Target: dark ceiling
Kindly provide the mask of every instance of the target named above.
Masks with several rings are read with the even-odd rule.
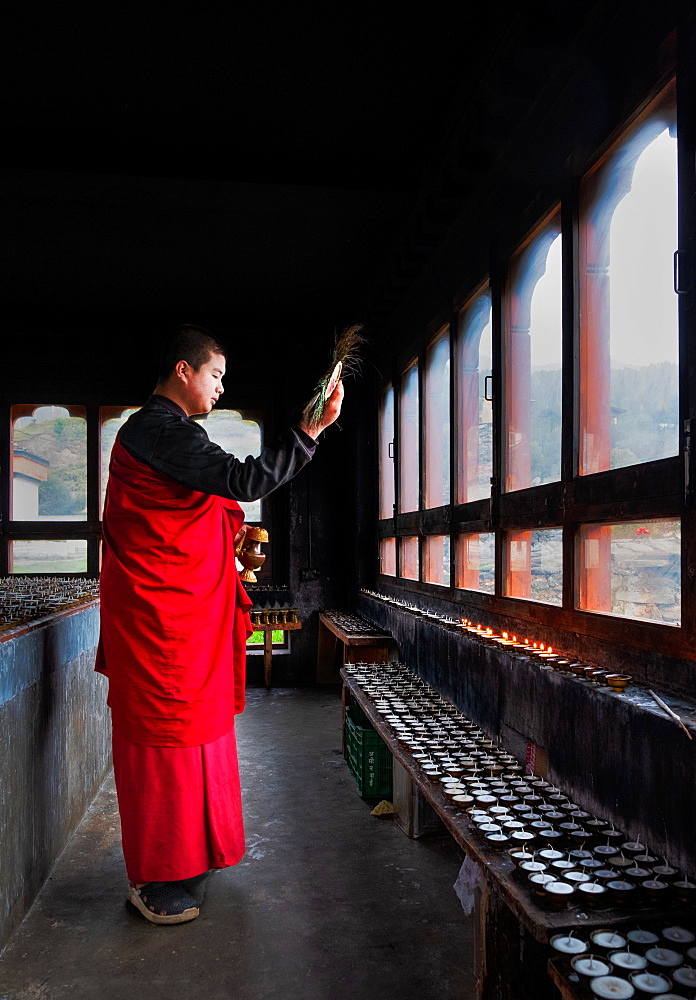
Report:
[[[437,153],[453,111],[494,51],[507,24],[504,3],[474,14],[471,4],[372,4],[361,13],[357,5],[236,4],[141,5],[136,13],[115,4],[94,4],[77,11],[63,3],[50,5],[15,5],[2,45],[2,86],[0,90],[7,165],[132,174],[407,191],[416,189],[433,154]]]
[[[592,4],[543,0],[509,3],[499,0],[494,4],[335,5],[191,4],[184,7],[141,4],[135,12],[118,5],[16,4],[6,19],[0,50],[3,147],[0,195],[8,238],[0,249],[5,315],[48,315],[65,325],[78,315],[179,316],[191,321],[268,327],[282,322],[330,325],[367,316],[374,289],[407,243],[406,230],[472,97],[502,45],[518,44],[531,62],[537,46],[565,41],[577,31]],[[498,129],[508,127],[500,93],[515,107],[521,96],[503,82],[497,98]],[[426,253],[442,233],[419,232]],[[479,120],[490,113],[484,99]]]

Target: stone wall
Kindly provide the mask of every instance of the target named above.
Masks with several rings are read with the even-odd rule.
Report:
[[[106,680],[93,669],[99,626],[98,605],[94,603],[70,613],[64,613],[42,624],[4,634],[0,641],[0,944],[2,948],[27,911],[102,782],[110,764],[110,730],[106,700]]]

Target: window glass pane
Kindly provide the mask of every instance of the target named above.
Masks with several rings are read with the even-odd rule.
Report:
[[[507,596],[523,598],[550,604],[562,605],[562,529],[532,530],[512,531],[507,534],[507,568],[505,592]]]
[[[17,406],[12,408],[13,417],[12,432],[13,466],[12,519],[31,521],[82,521],[87,519],[86,456],[86,421],[83,408],[48,405],[44,406]]]
[[[588,474],[670,456],[678,453],[678,299],[673,286],[673,255],[677,247],[677,151],[674,99],[671,89],[583,184],[581,195],[580,261],[580,335],[581,392],[580,474]]]
[[[391,518],[394,514],[394,462],[393,458],[394,426],[394,390],[392,386],[388,386],[382,396],[380,411],[379,442],[380,496],[380,518]]]
[[[262,449],[262,433],[260,424],[255,420],[244,419],[241,413],[235,410],[216,409],[199,421],[212,441],[242,461],[250,455],[258,458]],[[238,502],[248,522],[261,521],[262,501],[259,499],[251,502]]]
[[[459,452],[457,502],[462,503],[487,498],[491,493],[492,459],[492,403],[486,400],[486,378],[490,376],[492,364],[491,293],[487,290],[478,296],[461,312],[457,348],[457,380],[458,448]]]
[[[385,575],[396,576],[396,538],[386,538],[380,540],[380,573]]]
[[[111,453],[118,431],[132,413],[137,412],[138,407],[125,408],[104,407],[100,409],[100,451],[101,455],[100,476],[100,517],[103,512]]]
[[[457,584],[458,588],[493,594],[495,590],[495,536],[493,532],[459,534],[457,541]]]
[[[450,536],[426,536],[424,543],[424,571],[423,578],[425,582],[446,586],[450,586]]]
[[[87,542],[83,539],[72,540],[31,540],[13,541],[9,543],[9,556],[10,572],[14,574],[31,573],[87,573]]]
[[[419,506],[419,403],[418,366],[414,363],[404,374],[402,380],[399,407],[400,434],[399,455],[400,511],[408,511],[417,510]]]
[[[274,630],[272,632],[272,646],[275,647],[287,648],[287,638],[289,634],[283,630]],[[253,632],[247,639],[247,646],[252,647],[263,647],[265,633],[264,629]]]
[[[449,334],[447,329],[429,346],[426,357],[425,384],[425,508],[431,508],[450,503],[450,353]]]
[[[417,580],[419,579],[419,549],[418,538],[414,536],[400,538],[400,576],[403,578]]]
[[[679,520],[648,520],[638,522],[586,525],[580,529],[578,559],[579,573],[578,588],[580,609],[676,625],[681,623],[681,534]]]
[[[511,261],[506,302],[505,340],[506,418],[506,490],[511,491],[560,480],[562,316],[560,214],[536,233],[532,241]]]

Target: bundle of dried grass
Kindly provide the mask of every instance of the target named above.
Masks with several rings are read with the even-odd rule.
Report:
[[[360,362],[358,351],[361,345],[366,342],[362,324],[356,324],[344,329],[336,341],[333,351],[331,364],[316,386],[315,393],[303,410],[302,423],[311,429],[315,429],[321,422],[327,402],[335,389],[340,379],[359,371]]]

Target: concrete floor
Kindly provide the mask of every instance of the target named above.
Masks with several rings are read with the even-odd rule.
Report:
[[[124,901],[126,881],[119,841],[119,826],[113,782],[107,781],[54,870],[37,901],[0,960],[0,1000],[123,1000],[143,996],[159,1000],[363,1000],[468,1000],[475,995],[472,973],[472,929],[452,888],[463,857],[448,835],[412,842],[388,819],[371,817],[341,756],[340,703],[335,693],[319,690],[250,690],[246,713],[237,721],[248,851],[240,865],[212,875],[199,919],[173,928],[151,926]]]

